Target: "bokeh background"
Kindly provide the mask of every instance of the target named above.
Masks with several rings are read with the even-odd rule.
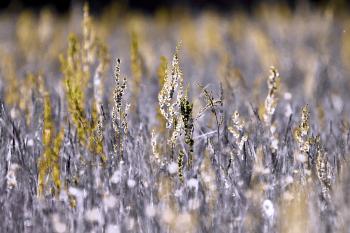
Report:
[[[300,6],[307,6],[317,8],[324,8],[330,5],[336,5],[340,10],[349,9],[350,1],[342,0],[285,0],[281,1],[275,0],[175,0],[177,1],[169,0],[122,0],[116,1],[110,0],[88,1],[58,0],[54,1],[40,0],[2,0],[0,3],[0,9],[3,11],[20,11],[18,10],[29,8],[37,10],[43,7],[50,7],[58,12],[63,13],[67,12],[72,5],[79,4],[81,5],[84,2],[88,2],[91,7],[93,13],[100,13],[103,9],[111,4],[116,3],[120,4],[132,9],[142,10],[143,12],[152,13],[161,8],[185,7],[197,11],[206,8],[214,8],[223,11],[228,11],[234,9],[242,9],[246,11],[252,11],[257,6],[261,4],[280,4],[282,3],[288,5],[292,10]]]

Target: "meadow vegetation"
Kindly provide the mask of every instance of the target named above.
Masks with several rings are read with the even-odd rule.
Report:
[[[0,226],[1,232],[104,232],[108,233],[129,232],[291,232],[348,232],[350,221],[350,164],[350,105],[350,17],[346,13],[338,14],[335,8],[318,9],[298,8],[293,11],[283,5],[272,6],[262,5],[249,14],[239,11],[223,14],[209,10],[194,14],[186,10],[159,9],[155,15],[145,15],[114,4],[97,17],[91,14],[88,5],[72,8],[68,15],[58,15],[48,9],[35,13],[27,11],[17,14],[3,13],[0,17]]]

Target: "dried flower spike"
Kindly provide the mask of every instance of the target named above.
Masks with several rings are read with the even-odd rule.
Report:
[[[269,125],[271,124],[271,119],[277,105],[277,90],[279,85],[280,79],[280,77],[278,71],[272,66],[270,69],[270,74],[268,78],[267,85],[268,83],[268,94],[265,100],[264,106],[264,110],[263,119],[266,124]]]
[[[184,153],[181,149],[178,156],[178,176],[181,183],[183,183],[184,179],[183,172],[183,167]]]
[[[327,200],[331,197],[329,192],[331,188],[332,170],[330,164],[327,159],[327,153],[324,148],[323,149],[321,145],[319,135],[316,139],[317,150],[316,159],[316,168],[317,176],[321,184],[322,194],[323,198]]]
[[[171,65],[170,69],[167,69],[166,74],[164,80],[164,84],[158,96],[160,111],[166,120],[166,128],[170,128],[173,127],[174,122],[179,116],[180,101],[183,95],[183,76],[179,64],[178,54],[179,46],[177,46]],[[176,99],[175,97],[176,94]]]
[[[193,154],[193,147],[194,143],[193,136],[193,131],[194,129],[192,112],[193,108],[193,104],[189,102],[187,94],[185,94],[181,99],[180,104],[180,108],[185,134],[185,142],[189,147],[189,153],[188,164],[190,168],[192,166]]]
[[[114,73],[115,79],[115,86],[113,94],[113,100],[114,104],[112,112],[112,116],[113,128],[116,134],[117,142],[114,146],[114,149],[117,154],[119,152],[121,157],[123,157],[123,150],[124,136],[127,132],[128,127],[127,120],[127,115],[130,105],[124,102],[124,98],[126,92],[127,82],[126,76],[121,81],[120,66],[120,59],[116,59],[115,74]]]
[[[294,137],[298,144],[301,152],[306,153],[308,153],[310,149],[310,146],[308,138],[309,128],[310,128],[309,123],[309,112],[308,107],[307,105],[302,108],[301,118],[301,122],[300,122],[298,127],[295,129],[294,133]]]
[[[233,136],[235,140],[234,141],[234,145],[235,145],[237,149],[236,153],[231,153],[231,157],[229,163],[231,165],[233,161],[233,156],[236,155],[240,157],[242,155],[243,151],[243,147],[245,142],[247,141],[248,137],[244,132],[244,122],[240,117],[238,111],[235,111],[232,116],[232,126],[229,126],[228,129],[229,131]]]

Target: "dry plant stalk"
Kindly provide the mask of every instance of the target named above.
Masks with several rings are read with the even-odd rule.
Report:
[[[234,139],[234,143],[237,149],[235,155],[239,157],[239,158],[242,156],[244,143],[248,140],[248,137],[246,133],[245,135],[244,128],[244,121],[241,119],[239,114],[238,111],[235,111],[232,116],[231,118],[232,122],[232,126],[229,126],[228,128],[229,132],[233,135]],[[229,164],[231,165],[234,159],[234,157],[233,159],[234,153],[231,153],[231,156]]]
[[[277,69],[272,66],[270,69],[270,74],[268,78],[267,85],[268,83],[268,94],[265,100],[264,105],[264,109],[263,114],[262,114],[265,125],[269,127],[271,136],[271,143],[270,147],[273,153],[275,153],[278,149],[278,144],[279,142],[278,137],[276,134],[276,127],[271,121],[277,105],[278,99],[278,90],[280,81],[280,77],[278,72]]]
[[[183,183],[184,179],[183,169],[184,165],[183,166],[184,157],[184,153],[181,149],[179,152],[177,161],[178,165],[178,176],[181,183]]]
[[[183,95],[183,76],[179,64],[178,54],[179,46],[177,46],[176,51],[173,57],[171,65],[166,71],[164,80],[164,84],[158,96],[158,99],[160,107],[160,111],[163,116],[166,120],[166,128],[176,128],[176,121],[178,118],[180,113],[179,108],[181,99]]]
[[[321,185],[321,190],[323,199],[328,201],[330,198],[331,181],[332,177],[332,169],[330,164],[328,161],[327,157],[327,153],[321,144],[320,138],[318,135],[316,138],[317,155],[316,153],[316,173],[318,178]]]
[[[309,122],[309,112],[308,107],[307,105],[302,108],[301,119],[301,120],[298,127],[294,130],[294,137],[298,144],[301,152],[306,154],[309,153],[310,147],[309,139],[308,136],[310,127]]]
[[[187,92],[186,93],[181,99],[180,102],[180,111],[182,119],[183,129],[185,132],[185,142],[189,147],[188,157],[188,161],[187,162],[189,167],[193,166],[192,165],[193,159],[193,145],[194,147],[193,133],[194,129],[192,111],[193,113],[193,106],[194,105],[189,102]]]
[[[271,124],[271,119],[275,111],[277,104],[277,91],[279,86],[280,78],[278,71],[272,66],[270,69],[270,73],[267,84],[268,84],[268,94],[265,100],[264,106],[263,119],[266,124],[269,125]]]
[[[309,113],[308,106],[306,105],[302,108],[301,119],[301,120],[298,126],[294,131],[294,138],[296,141],[299,147],[299,152],[295,155],[298,155],[296,159],[304,165],[304,169],[309,166],[308,165],[309,156],[310,148],[310,143],[313,139],[309,137],[310,124],[309,126]],[[309,171],[305,174],[310,175]]]
[[[220,117],[219,112],[217,109],[218,107],[223,106],[223,89],[221,84],[220,87],[220,98],[216,99],[215,99],[213,94],[212,92],[207,90],[206,88],[201,85],[198,86],[201,88],[205,98],[206,104],[199,112],[195,118],[196,119],[197,119],[203,115],[208,109],[210,109],[215,118],[215,120],[217,128],[217,136],[218,142],[220,139],[220,128],[224,120],[222,114]]]
[[[193,129],[194,131],[193,122],[194,120],[192,115],[193,107],[188,98],[188,93],[184,93],[183,86],[183,75],[179,65],[178,52],[179,44],[174,55],[170,69],[165,69],[165,74],[163,86],[158,96],[160,108],[160,112],[166,120],[166,128],[171,129],[170,132],[171,136],[168,142],[171,146],[171,158],[175,152],[179,137],[184,133],[184,140],[188,147],[187,160],[187,165],[191,168],[193,160],[193,147],[194,143],[193,136]],[[178,155],[178,172],[180,181],[183,182],[183,164],[185,152],[181,148]],[[165,68],[166,63],[165,63],[163,68]]]
[[[95,142],[98,146],[102,147],[103,141],[104,117],[102,100],[104,89],[102,83],[104,77],[108,66],[109,59],[108,50],[106,46],[102,42],[98,47],[98,53],[99,63],[95,71],[93,82],[94,94],[92,109],[92,121],[98,121],[93,123],[94,129],[93,128],[94,134],[94,138]],[[103,150],[103,148],[100,149]]]
[[[120,67],[120,59],[116,60],[115,72],[114,77],[115,75],[115,86],[113,94],[113,100],[114,104],[112,112],[112,118],[113,128],[116,134],[116,142],[114,145],[114,150],[117,155],[119,154],[123,160],[123,146],[125,138],[128,128],[127,120],[127,116],[130,105],[131,104],[125,103],[124,97],[126,93],[127,81],[126,76],[121,80]]]
[[[170,138],[168,142],[171,146],[173,155],[175,147],[178,138],[181,132],[182,127],[181,122],[182,122],[180,109],[181,103],[181,99],[183,96],[183,76],[179,64],[178,54],[179,46],[177,46],[176,51],[173,57],[171,67],[168,68],[165,73],[164,84],[160,91],[158,96],[159,106],[160,111],[166,121],[166,128],[172,129]]]
[[[163,152],[162,152],[163,147],[159,144],[157,140],[159,134],[162,135],[166,133],[166,121],[161,112],[160,108],[157,108],[157,115],[158,125],[152,130],[151,139],[152,152],[156,161],[160,163],[160,157]],[[157,71],[158,81],[159,87],[161,88],[163,87],[165,82],[165,78],[167,74],[168,64],[168,60],[163,56],[161,56],[160,60],[160,64]]]

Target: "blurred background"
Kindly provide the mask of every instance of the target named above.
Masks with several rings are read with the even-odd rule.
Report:
[[[109,0],[105,0],[93,1],[91,0],[87,1],[91,7],[93,13],[98,14],[107,6],[114,3],[118,3],[118,5],[122,5],[130,9],[140,10],[147,13],[153,13],[160,8],[165,8],[184,7],[196,11],[209,8],[213,8],[222,11],[228,11],[234,9],[238,9],[248,11],[248,12],[252,10],[257,6],[261,4],[287,4],[292,10],[299,6],[315,8],[324,8],[330,5],[335,6],[340,9],[344,10],[345,9],[349,11],[350,1],[342,0],[285,0],[281,1],[273,0],[179,0],[175,1],[171,0],[121,0],[117,1]],[[53,1],[41,0],[0,0],[0,10],[3,11],[15,11],[14,12],[25,9],[30,9],[39,10],[44,7],[49,7],[60,13],[66,13],[70,8],[76,4],[80,5],[86,1],[60,0]]]

